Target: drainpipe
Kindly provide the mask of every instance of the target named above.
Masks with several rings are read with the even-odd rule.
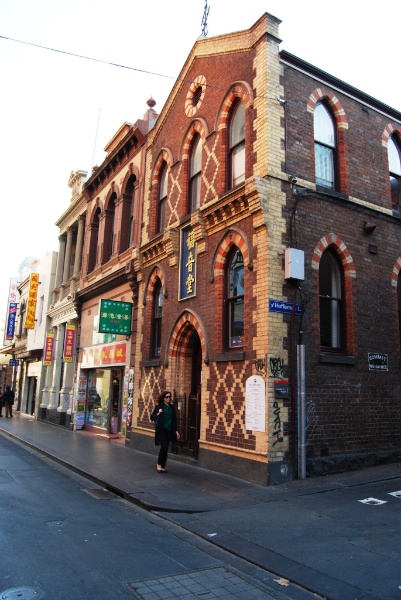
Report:
[[[297,397],[298,419],[298,479],[306,479],[306,412],[305,359],[305,346],[303,343],[303,319],[305,311],[305,305],[309,300],[306,294],[302,293],[301,289],[299,288],[301,299],[301,314],[300,319],[299,342],[297,346]]]

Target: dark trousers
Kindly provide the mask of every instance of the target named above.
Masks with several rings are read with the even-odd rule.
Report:
[[[158,458],[158,464],[163,468],[165,468],[167,460],[168,452],[169,445],[171,441],[173,432],[170,430],[165,430],[161,429],[159,432],[160,444],[160,448]]]

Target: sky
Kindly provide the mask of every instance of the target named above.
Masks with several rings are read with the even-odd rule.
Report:
[[[5,317],[9,279],[17,276],[19,266],[27,256],[40,258],[47,252],[58,249],[58,230],[55,223],[68,207],[72,195],[68,183],[71,172],[79,169],[91,172],[93,166],[101,164],[105,157],[104,148],[124,122],[133,123],[145,114],[149,97],[156,99],[155,111],[160,112],[186,59],[202,30],[201,26],[206,0],[115,0],[0,0],[0,210],[1,236],[0,272],[0,323]],[[361,0],[338,0],[330,4],[317,0],[250,0],[244,2],[229,0],[207,0],[208,12],[207,23],[208,37],[250,28],[266,11],[280,19],[281,48],[318,67],[394,108],[401,110],[401,82],[398,71],[399,55],[398,25],[401,21],[401,2],[395,0],[367,3]]]

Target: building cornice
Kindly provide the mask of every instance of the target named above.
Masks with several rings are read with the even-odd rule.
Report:
[[[286,51],[282,50],[280,53],[280,60],[289,66],[311,77],[345,95],[391,118],[398,122],[401,122],[401,113],[395,109],[376,99],[339,79],[305,61]]]

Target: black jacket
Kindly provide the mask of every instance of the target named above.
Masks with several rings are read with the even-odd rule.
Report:
[[[11,390],[7,390],[3,393],[2,397],[2,401],[4,402],[8,402],[11,404],[13,404],[14,400],[14,392]]]
[[[164,400],[156,405],[151,415],[151,419],[155,424],[155,446],[160,445],[160,433],[162,422],[163,415],[162,413],[159,415],[157,414],[160,409],[163,409]],[[172,406],[173,411],[172,416],[172,435],[171,440],[176,443],[177,440],[177,419],[176,412],[174,406]]]

